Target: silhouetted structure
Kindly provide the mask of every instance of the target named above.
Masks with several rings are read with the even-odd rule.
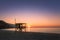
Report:
[[[16,25],[16,32],[18,30],[22,32],[24,30],[26,33],[26,23],[18,23],[14,24]]]

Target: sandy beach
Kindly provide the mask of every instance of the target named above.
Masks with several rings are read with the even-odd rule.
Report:
[[[0,40],[60,40],[60,34],[50,33],[44,33],[32,32],[18,32],[8,31],[4,31],[0,30]]]

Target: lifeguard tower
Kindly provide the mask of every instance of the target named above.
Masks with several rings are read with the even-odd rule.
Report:
[[[14,24],[16,25],[16,31],[25,32],[26,32],[26,23],[18,23]]]

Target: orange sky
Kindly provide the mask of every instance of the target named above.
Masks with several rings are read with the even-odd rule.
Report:
[[[25,1],[21,0],[12,1],[14,0],[10,1],[0,1],[0,7],[1,5],[0,10],[0,20],[3,20],[7,22],[8,23],[14,24],[15,22],[15,18],[16,20],[16,22],[21,22],[26,23],[31,26],[60,26],[60,1],[56,1],[56,0],[55,1],[51,0],[47,1],[49,0],[44,1],[46,0],[35,0],[37,1],[31,0],[23,0]]]
[[[18,17],[20,16],[15,17],[11,17],[7,16],[9,17],[4,17],[3,20],[9,23],[14,24],[15,23],[15,19],[16,17],[16,21],[17,23],[21,22],[26,23],[31,26],[60,26],[60,20],[59,22],[60,19],[58,17],[52,16],[54,17],[49,17],[49,18],[45,16],[41,16],[35,15],[34,16],[32,15],[30,16],[26,17],[28,16],[24,16]],[[23,18],[23,19],[22,20],[22,18]]]

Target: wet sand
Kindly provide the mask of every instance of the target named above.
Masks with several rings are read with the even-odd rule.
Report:
[[[43,33],[31,32],[20,32],[8,31],[4,31],[0,30],[0,40],[60,40],[60,34],[50,33]]]

